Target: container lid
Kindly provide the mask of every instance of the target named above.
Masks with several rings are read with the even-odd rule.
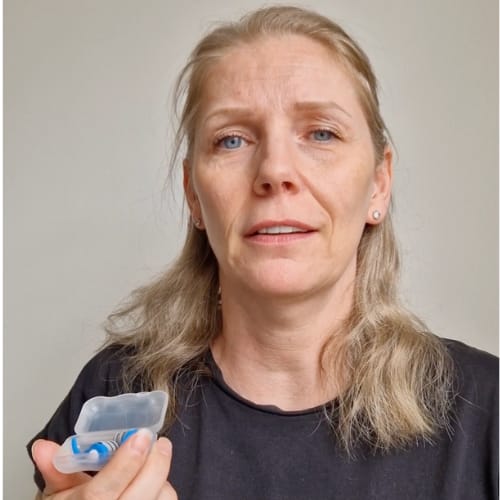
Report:
[[[81,434],[91,432],[115,430],[122,430],[134,428],[148,428],[157,433],[163,425],[168,402],[168,394],[163,391],[153,391],[151,392],[129,393],[111,397],[99,396],[90,399],[84,403],[75,426],[75,434]]]

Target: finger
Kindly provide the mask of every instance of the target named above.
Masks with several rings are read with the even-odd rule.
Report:
[[[122,500],[130,500],[140,498],[155,498],[162,489],[166,482],[169,472],[172,455],[172,447],[171,442],[162,436],[154,445],[144,465],[139,473],[123,494]]]
[[[91,479],[89,475],[84,473],[63,474],[56,469],[53,464],[53,458],[59,449],[59,445],[50,441],[41,439],[34,442],[31,450],[33,458],[38,468],[43,476],[46,483],[45,494],[51,494],[59,491],[66,490],[87,482]]]
[[[120,496],[134,479],[143,466],[146,460],[148,452],[151,446],[152,434],[148,429],[141,429],[131,437],[119,448],[111,459],[99,473],[86,485],[85,490],[86,494],[91,498],[116,498]]]
[[[167,482],[162,488],[159,494],[156,498],[156,500],[178,500],[178,497],[176,492],[170,483]]]

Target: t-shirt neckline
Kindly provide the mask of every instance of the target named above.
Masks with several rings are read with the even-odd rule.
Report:
[[[255,403],[241,396],[228,385],[225,381],[221,370],[214,359],[211,349],[208,349],[206,357],[206,363],[209,369],[215,385],[232,398],[244,405],[258,411],[283,416],[299,416],[323,413],[325,409],[330,412],[331,402],[326,404],[302,410],[284,410],[274,405],[263,405]]]

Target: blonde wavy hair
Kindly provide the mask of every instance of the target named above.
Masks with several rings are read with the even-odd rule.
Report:
[[[323,348],[322,363],[328,375],[342,379],[346,388],[332,405],[325,405],[325,416],[348,454],[361,442],[378,451],[404,447],[418,440],[432,440],[438,430],[449,426],[452,397],[452,364],[444,343],[429,332],[423,323],[401,306],[398,300],[397,285],[400,264],[390,212],[377,226],[366,225],[357,253],[357,269],[352,310],[340,336],[336,334]],[[125,388],[139,381],[142,389],[166,389],[171,397],[165,428],[175,420],[179,375],[188,373],[193,385],[205,370],[204,359],[211,342],[221,331],[221,311],[218,305],[218,265],[205,233],[189,223],[185,242],[180,255],[167,271],[152,283],[134,291],[128,303],[108,317],[106,344],[124,347],[129,354],[124,370]],[[237,22],[221,24],[206,35],[196,46],[178,79],[175,96],[176,105],[182,104],[171,169],[176,167],[183,146],[188,157],[192,151],[201,96],[207,73],[226,52],[238,44],[249,44],[262,36],[302,35],[318,42],[329,49],[351,76],[370,129],[377,160],[382,159],[389,135],[380,113],[376,79],[367,56],[356,43],[339,25],[316,13],[296,7],[278,6],[261,9],[246,15]]]

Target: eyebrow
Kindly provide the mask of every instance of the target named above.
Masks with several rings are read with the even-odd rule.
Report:
[[[352,118],[352,115],[334,101],[302,101],[294,104],[293,108],[298,111],[322,111],[326,109],[332,109],[337,110],[341,112],[350,118]]]
[[[299,112],[310,111],[318,112],[333,109],[341,112],[352,119],[352,115],[334,101],[301,101],[293,104],[292,109]],[[256,110],[251,108],[235,106],[236,107],[225,107],[216,109],[206,116],[203,122],[205,125],[208,121],[221,116],[241,117],[248,118],[256,114]]]
[[[204,125],[210,120],[211,120],[220,116],[244,117],[248,117],[254,115],[255,115],[255,110],[245,107],[222,107],[224,108],[219,108],[208,114],[203,121]]]

